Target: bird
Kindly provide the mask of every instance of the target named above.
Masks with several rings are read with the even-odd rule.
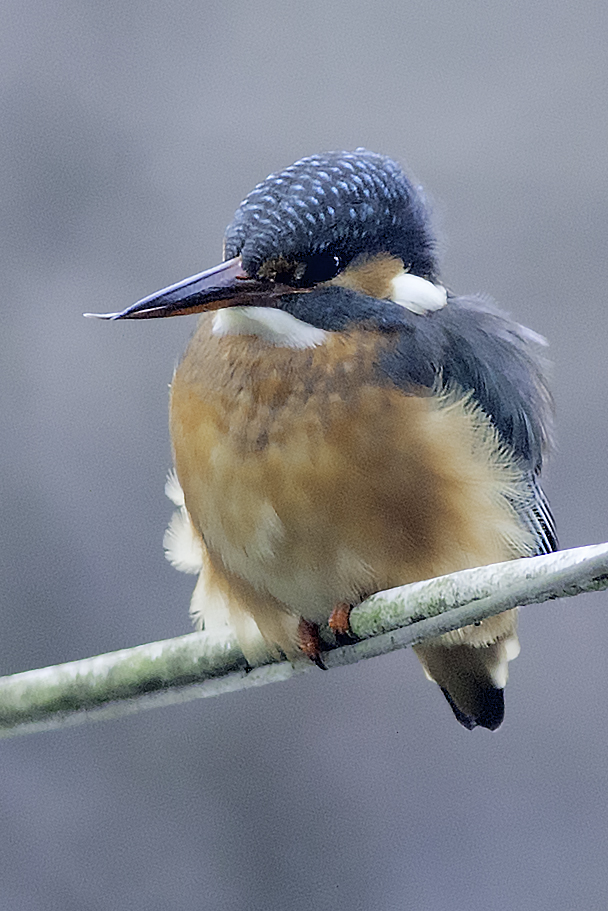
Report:
[[[361,148],[309,156],[266,178],[245,197],[225,232],[222,263],[164,289],[117,313],[93,314],[111,320],[156,318],[201,313],[197,328],[173,377],[170,392],[170,427],[175,469],[166,488],[177,509],[165,536],[167,555],[177,568],[198,574],[190,611],[198,629],[231,625],[250,664],[268,655],[311,660],[324,667],[319,627],[328,623],[340,642],[350,639],[349,612],[374,592],[472,567],[555,551],[558,546],[553,515],[541,485],[541,470],[552,439],[552,401],[542,338],[498,309],[487,296],[459,296],[442,282],[431,207],[424,190],[392,158]],[[503,721],[508,662],[518,655],[517,608],[415,646],[426,676],[438,684],[463,727],[496,730]]]

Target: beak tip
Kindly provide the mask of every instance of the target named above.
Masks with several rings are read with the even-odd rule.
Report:
[[[84,313],[85,317],[110,321],[126,319],[147,319],[201,312],[225,306],[236,306],[242,293],[250,296],[252,280],[243,272],[241,260],[237,257],[196,275],[192,276],[149,296],[144,298],[122,311],[111,313]],[[243,278],[249,281],[239,283]]]

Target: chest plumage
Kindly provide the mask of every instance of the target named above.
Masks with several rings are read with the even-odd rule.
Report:
[[[512,506],[513,493],[521,486],[521,472],[505,450],[487,417],[459,390],[398,389],[379,369],[380,356],[394,347],[397,340],[368,331],[328,332],[322,344],[301,350],[279,347],[253,336],[215,337],[210,316],[204,318],[172,383],[171,428],[177,472],[184,491],[187,510],[207,552],[216,579],[225,591],[236,586],[241,594],[231,611],[249,611],[268,640],[275,636],[265,623],[269,603],[291,618],[277,644],[290,655],[297,648],[297,620],[326,621],[337,603],[355,604],[374,591],[467,567],[500,560],[531,549],[531,543]]]

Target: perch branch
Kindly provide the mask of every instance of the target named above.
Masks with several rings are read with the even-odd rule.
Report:
[[[59,728],[85,721],[112,718],[155,706],[166,705],[278,681],[315,669],[309,662],[273,662],[250,669],[233,637],[228,631],[224,637],[203,632],[126,649],[94,657],[0,678],[0,736]],[[514,607],[608,588],[608,543],[471,569],[375,594],[352,611],[351,627],[359,642],[340,648],[332,648],[328,630],[326,642],[330,649],[323,658],[330,669],[418,643],[452,629],[458,628]]]

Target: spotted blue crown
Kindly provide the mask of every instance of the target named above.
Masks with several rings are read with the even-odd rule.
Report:
[[[331,152],[302,159],[279,173],[271,175],[251,191],[238,208],[225,236],[225,259],[240,255],[245,269],[252,276],[257,275],[262,264],[278,256],[298,258],[328,253],[338,258],[342,267],[360,254],[389,253],[400,257],[413,273],[432,279],[437,276],[436,241],[430,227],[428,210],[422,188],[414,186],[397,163],[389,158],[360,148],[353,152]]]

